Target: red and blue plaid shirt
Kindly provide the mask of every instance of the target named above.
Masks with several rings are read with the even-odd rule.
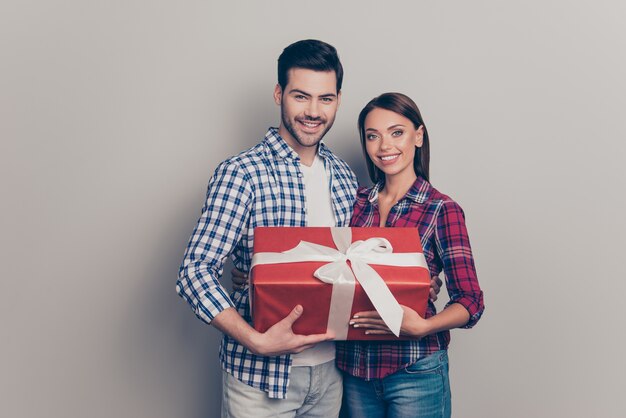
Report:
[[[432,275],[437,275],[443,270],[445,274],[446,286],[450,299],[447,305],[458,303],[465,307],[470,315],[470,320],[463,328],[470,328],[478,321],[484,310],[483,295],[478,282],[462,209],[457,203],[431,186],[425,179],[418,178],[406,195],[391,208],[385,227],[418,227],[424,254]],[[366,379],[382,378],[408,366],[423,357],[442,349],[447,349],[450,339],[450,331],[443,331],[418,340],[400,341],[353,341],[337,342],[337,364],[340,369],[352,375]],[[379,226],[378,193],[384,183],[379,183],[370,189],[361,187],[358,191],[350,226],[361,227]],[[436,309],[433,303],[429,301],[425,317],[430,317],[436,314]]]

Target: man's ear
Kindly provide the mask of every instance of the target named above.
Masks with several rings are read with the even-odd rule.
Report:
[[[282,89],[280,85],[278,84],[276,84],[274,91],[274,98],[275,102],[277,105],[281,105],[282,99]]]
[[[341,103],[341,92],[340,90],[337,94],[337,107],[339,107]]]

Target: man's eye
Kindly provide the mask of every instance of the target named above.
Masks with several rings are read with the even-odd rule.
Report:
[[[392,131],[392,136],[395,137],[397,137],[402,136],[403,132],[402,130],[397,130],[393,132]]]
[[[333,99],[332,98],[324,97],[326,98],[322,98],[322,101],[325,103],[332,103]]]
[[[306,98],[306,96],[302,95],[295,95],[295,99],[298,100],[305,100]]]

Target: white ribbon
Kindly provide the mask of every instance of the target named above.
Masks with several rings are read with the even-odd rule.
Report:
[[[337,340],[345,340],[347,337],[352,304],[347,302],[353,300],[356,279],[361,285],[382,319],[396,337],[399,336],[403,315],[403,310],[381,277],[369,264],[408,267],[427,267],[423,253],[393,253],[393,248],[387,239],[378,237],[352,243],[352,229],[335,227],[330,230],[337,249],[305,241],[301,241],[295,248],[279,253],[257,253],[253,255],[251,268],[257,265],[302,262],[329,262],[314,272],[314,276],[324,282],[333,285],[327,331],[333,331]],[[351,261],[352,270],[345,261]]]

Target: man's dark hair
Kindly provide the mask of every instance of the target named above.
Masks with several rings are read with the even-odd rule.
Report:
[[[333,46],[318,40],[301,40],[286,47],[278,59],[278,83],[283,91],[284,91],[288,83],[288,73],[291,68],[300,68],[318,71],[334,71],[336,76],[337,84],[337,94],[341,91],[343,75],[343,69],[336,50]]]

